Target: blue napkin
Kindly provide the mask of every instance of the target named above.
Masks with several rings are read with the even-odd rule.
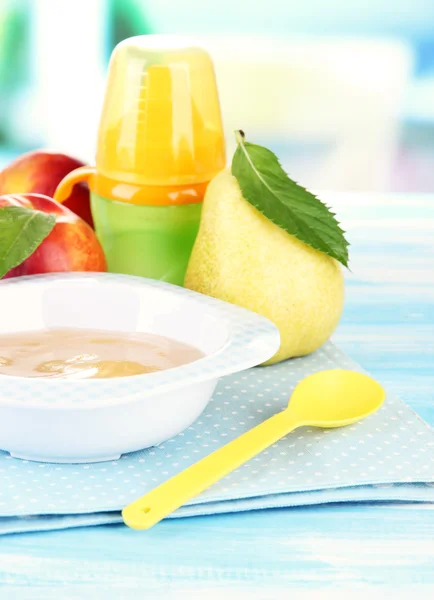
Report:
[[[197,421],[181,434],[157,447],[126,455],[115,461],[81,465],[46,464],[14,459],[5,453],[0,453],[0,533],[62,528],[120,521],[120,510],[128,503],[198,460],[284,408],[296,383],[310,373],[332,368],[362,369],[329,342],[313,355],[267,367],[260,367],[224,378],[220,381],[213,398]],[[339,429],[321,430],[307,427],[293,432],[201,494],[171,516],[178,517],[276,507],[350,501],[396,501],[433,502],[434,495],[434,431],[397,398],[389,395],[380,411],[357,424]]]

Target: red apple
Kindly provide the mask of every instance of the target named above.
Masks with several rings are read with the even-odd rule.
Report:
[[[7,278],[25,275],[30,275],[53,272],[74,271],[106,271],[106,260],[101,246],[92,228],[83,220],[63,205],[44,195],[32,193],[28,194],[14,194],[0,196],[0,207],[11,206],[18,206],[33,209],[56,215],[56,223],[52,231],[43,241],[31,256],[27,258],[24,262],[8,272],[4,277]]]
[[[43,150],[35,150],[22,155],[10,163],[0,174],[0,194],[11,194],[40,193],[52,197],[58,185],[64,177],[76,168],[83,166],[82,162],[77,159],[61,153]],[[93,221],[91,213],[89,191],[87,183],[78,183],[74,187],[71,195],[63,204],[93,227]]]

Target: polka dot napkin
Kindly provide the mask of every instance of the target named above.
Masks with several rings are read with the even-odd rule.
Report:
[[[274,366],[251,369],[222,379],[210,403],[196,422],[181,434],[157,447],[126,455],[115,461],[81,465],[56,465],[17,460],[0,451],[0,533],[119,521],[119,510],[131,501],[221,446],[284,408],[295,384],[308,374],[335,367],[361,370],[345,355],[329,343],[309,357],[284,362]],[[325,430],[306,428],[296,430],[220,481],[178,511],[172,516],[187,516],[271,507],[357,500],[397,500],[434,501],[434,431],[399,400],[389,395],[380,411],[357,424],[339,429]]]

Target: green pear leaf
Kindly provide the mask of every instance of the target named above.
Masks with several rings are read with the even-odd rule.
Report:
[[[14,206],[0,207],[0,279],[11,269],[17,266],[29,257],[49,234],[55,226],[56,220],[55,215],[22,207]]]
[[[238,131],[236,135],[238,143],[232,162],[232,173],[238,181],[244,198],[267,218],[284,230],[309,246],[334,258],[347,267],[348,263],[348,243],[334,213],[317,197],[289,178],[273,152],[262,146],[244,141],[244,132]]]

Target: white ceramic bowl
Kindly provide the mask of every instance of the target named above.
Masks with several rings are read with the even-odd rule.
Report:
[[[167,283],[122,275],[74,273],[32,277],[9,280],[0,283],[0,334],[59,327],[88,328],[115,331],[138,331],[149,332],[173,338],[201,349],[206,356],[198,361],[164,371],[122,378],[85,380],[29,378],[0,375],[0,448],[15,457],[52,462],[90,462],[116,459],[122,454],[158,444],[184,430],[200,415],[211,397],[219,377],[249,368],[270,358],[279,348],[279,334],[277,328],[263,317],[238,307]]]

